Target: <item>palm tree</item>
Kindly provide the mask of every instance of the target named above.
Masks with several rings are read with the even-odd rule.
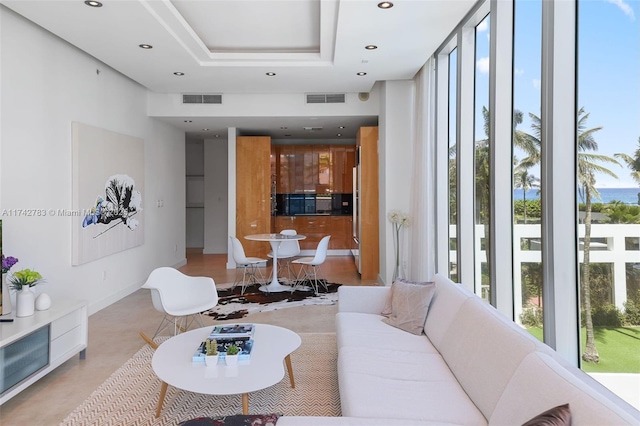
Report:
[[[618,153],[614,154],[614,157],[621,159],[627,166],[632,171],[630,174],[633,180],[637,182],[640,187],[640,136],[638,139],[638,148],[634,152],[633,156],[623,153]],[[640,192],[638,195],[638,203],[640,206]]]
[[[527,224],[527,213],[526,194],[529,189],[535,188],[539,188],[539,181],[541,180],[533,175],[529,174],[527,168],[522,168],[522,163],[516,168],[514,176],[514,186],[517,188],[523,188],[523,193],[524,223]]]
[[[595,186],[595,175],[602,173],[617,178],[616,174],[598,163],[619,164],[614,158],[604,155],[592,153],[588,151],[597,151],[598,145],[594,138],[593,134],[602,129],[603,126],[587,129],[586,122],[590,114],[585,112],[583,107],[578,110],[577,136],[579,193],[585,204],[585,216],[584,220],[585,228],[581,285],[582,289],[585,315],[586,345],[582,358],[586,362],[599,363],[599,355],[595,343],[591,302],[590,283],[590,251],[592,198],[601,199],[600,195]],[[535,136],[540,140],[541,134],[541,123],[540,118],[530,113]]]

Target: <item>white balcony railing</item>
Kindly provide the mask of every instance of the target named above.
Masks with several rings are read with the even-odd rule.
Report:
[[[591,228],[591,249],[590,262],[612,264],[613,276],[613,303],[622,311],[624,303],[627,299],[627,283],[626,264],[640,264],[640,224],[594,224]],[[514,240],[514,281],[513,286],[515,306],[515,317],[518,322],[522,309],[522,263],[541,263],[541,224],[515,224],[513,228]],[[487,260],[484,250],[476,253],[475,262],[476,277],[481,277],[481,264]],[[475,247],[481,247],[480,243],[484,237],[485,227],[478,224],[475,228]],[[583,260],[582,241],[585,230],[584,225],[578,225],[578,234],[580,241],[579,262]],[[476,283],[476,294],[483,297],[483,291],[477,278]],[[455,238],[456,229],[453,224],[450,228],[450,238]],[[455,263],[456,251],[451,249],[450,257]],[[523,245],[527,244],[528,248],[522,249]],[[626,249],[629,242],[630,249]]]

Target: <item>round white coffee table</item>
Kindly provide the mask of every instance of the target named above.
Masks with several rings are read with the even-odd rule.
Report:
[[[291,291],[292,287],[283,285],[278,281],[277,274],[278,257],[277,256],[279,247],[282,241],[301,240],[306,239],[306,236],[298,234],[296,235],[284,235],[276,233],[270,234],[260,234],[248,235],[243,238],[254,241],[267,241],[271,244],[273,255],[273,277],[271,282],[258,288],[262,291],[269,292],[276,292]]]
[[[237,367],[228,367],[220,360],[217,366],[208,367],[203,363],[192,363],[192,357],[201,342],[205,340],[213,329],[213,325],[186,332],[170,338],[157,348],[152,359],[152,367],[155,373],[162,381],[161,390],[156,412],[156,418],[160,414],[168,385],[192,392],[213,395],[221,395],[242,394],[242,413],[248,415],[248,393],[269,387],[279,382],[284,376],[283,360],[286,364],[292,389],[295,385],[290,355],[301,345],[301,337],[286,328],[263,324],[255,324],[254,342],[249,361],[240,361]]]

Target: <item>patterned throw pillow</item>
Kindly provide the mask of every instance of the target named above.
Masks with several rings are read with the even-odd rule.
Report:
[[[275,426],[278,418],[279,418],[279,414],[261,414],[259,415],[236,415],[213,417],[202,417],[189,420],[179,423],[179,426]]]

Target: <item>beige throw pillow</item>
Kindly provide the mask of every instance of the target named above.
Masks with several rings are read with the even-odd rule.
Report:
[[[435,291],[435,283],[430,283],[414,284],[402,281],[396,281],[392,286],[391,313],[388,317],[381,320],[385,323],[413,334],[419,335],[423,333],[424,325],[431,300]]]
[[[393,292],[394,286],[396,282],[400,282],[405,283],[417,285],[425,285],[434,284],[434,282],[423,282],[409,281],[402,278],[397,278],[394,282],[391,287],[384,307],[381,313],[382,316],[389,317],[392,313],[392,304]]]

